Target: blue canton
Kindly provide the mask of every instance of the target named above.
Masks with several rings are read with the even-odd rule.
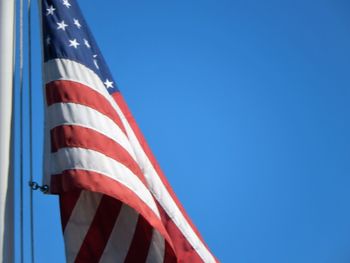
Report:
[[[91,33],[78,5],[77,5],[75,0],[43,0],[42,9],[43,40],[44,54],[44,61],[59,58],[69,59],[82,64],[96,73],[104,83],[105,86],[110,94],[118,91],[117,85],[116,85],[92,34]]]

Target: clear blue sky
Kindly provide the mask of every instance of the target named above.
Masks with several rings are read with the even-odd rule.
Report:
[[[257,263],[350,263],[350,15],[350,2],[343,0],[268,0],[262,1],[254,0],[100,1],[85,0],[79,2],[87,20],[119,86],[156,156],[177,194],[213,252],[222,262]],[[56,198],[35,193],[36,258],[38,263],[59,263],[64,261],[63,247]],[[40,181],[41,173],[42,125],[42,105],[39,41],[37,16],[35,11],[33,22],[33,70],[35,114],[34,119],[35,178]]]

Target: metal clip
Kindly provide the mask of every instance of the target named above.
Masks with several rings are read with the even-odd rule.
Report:
[[[37,182],[31,181],[29,183],[29,188],[30,186],[31,190],[37,190],[39,189],[42,193],[46,193],[50,190],[49,189],[48,185],[44,185],[40,186]]]

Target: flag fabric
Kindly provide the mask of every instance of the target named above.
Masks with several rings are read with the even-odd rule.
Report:
[[[76,0],[41,0],[43,60],[43,76],[45,99],[45,118],[44,183],[49,185],[50,193],[59,194],[62,226],[64,237],[67,262],[217,262],[181,205],[158,165],[115,83],[80,10]]]

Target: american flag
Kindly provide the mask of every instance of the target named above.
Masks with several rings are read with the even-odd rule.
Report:
[[[43,46],[43,78],[45,94],[45,138],[44,183],[50,186],[50,193],[59,194],[62,226],[64,237],[67,262],[217,262],[181,205],[158,165],[126,104],[82,15],[77,2],[73,0],[41,0],[41,7]]]

